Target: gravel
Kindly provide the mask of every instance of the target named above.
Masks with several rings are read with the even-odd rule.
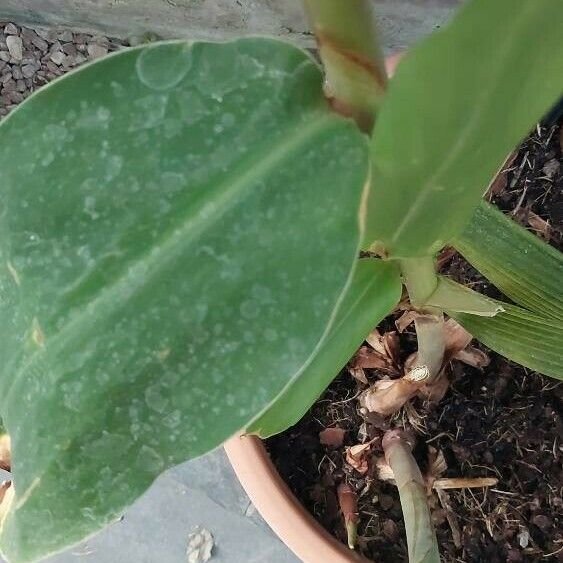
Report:
[[[70,70],[88,61],[101,57],[126,45],[123,41],[102,36],[83,33],[74,33],[69,30],[63,30],[23,27],[11,22],[0,22],[0,119],[5,116],[18,104],[34,91],[50,81]]]

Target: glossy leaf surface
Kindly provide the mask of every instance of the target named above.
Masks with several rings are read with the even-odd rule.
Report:
[[[302,370],[326,334],[353,273],[360,240],[359,209],[367,178],[367,142],[352,123],[331,113],[323,99],[321,71],[305,52],[284,43],[263,39],[246,39],[224,44],[170,42],[125,51],[70,74],[33,95],[0,125],[0,354],[0,413],[12,438],[16,500],[2,530],[1,549],[10,561],[29,562],[77,541],[118,516],[166,468],[218,446],[268,406]]]
[[[456,249],[477,269],[505,294],[516,302],[530,310],[549,318],[563,320],[563,254],[523,228],[492,205],[482,201],[466,229],[454,242]]]
[[[517,1],[511,0],[471,0],[460,12],[450,25],[439,31],[408,52],[397,68],[375,126],[372,145],[374,189],[369,204],[366,247],[378,240],[390,256],[400,258],[431,255],[463,230],[492,177],[503,163],[507,155],[560,96],[563,89],[563,51],[561,47],[561,30],[563,26],[563,11],[559,2],[552,0]]]
[[[401,296],[402,286],[398,269],[395,264],[371,260],[360,260],[353,279],[339,309],[334,323],[327,337],[310,363],[303,372],[259,419],[250,425],[248,431],[267,437],[283,431],[298,422],[353,355],[367,335],[397,304]]]

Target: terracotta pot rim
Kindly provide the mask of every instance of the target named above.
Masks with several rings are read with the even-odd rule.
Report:
[[[261,439],[255,436],[248,435],[233,437],[225,443],[224,447],[230,462],[240,482],[252,502],[266,522],[291,551],[305,563],[367,563],[368,561],[331,536],[309,513],[297,500],[279,474],[272,462]]]

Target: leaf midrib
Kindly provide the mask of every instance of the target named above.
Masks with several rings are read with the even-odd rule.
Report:
[[[69,336],[79,334],[82,324],[92,324],[91,311],[98,311],[101,318],[113,311],[114,296],[124,288],[133,284],[141,270],[145,280],[176,255],[174,251],[178,246],[187,245],[188,238],[195,239],[207,226],[215,224],[242,195],[260,178],[324,129],[332,127],[341,122],[332,115],[312,110],[310,119],[303,120],[301,116],[290,124],[281,138],[272,145],[266,144],[260,152],[262,158],[249,159],[244,167],[240,169],[236,178],[226,178],[210,189],[214,196],[205,198],[205,202],[197,208],[189,208],[189,217],[184,217],[179,226],[171,230],[165,240],[159,245],[153,245],[148,251],[137,256],[121,276],[103,289],[93,300],[86,304],[60,329],[56,333],[46,335],[45,349],[39,349],[31,355],[21,368],[17,371],[4,397],[4,413],[10,402],[10,398],[19,380],[40,354],[54,355],[66,345]],[[133,295],[148,282],[144,282],[128,292]],[[204,212],[206,207],[210,210],[209,214]]]

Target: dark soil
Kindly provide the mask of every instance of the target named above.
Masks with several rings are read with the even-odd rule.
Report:
[[[423,472],[427,470],[429,446],[441,450],[447,463],[446,477],[497,477],[499,481],[495,487],[447,491],[449,510],[435,497],[430,498],[443,562],[563,562],[563,400],[563,385],[517,365],[484,348],[492,360],[483,372],[459,363],[452,364],[450,389],[442,401],[429,411],[417,398],[390,421],[373,417],[367,420],[358,413],[357,394],[367,386],[355,380],[345,368],[301,422],[284,433],[266,441],[274,462],[291,489],[323,526],[344,542],[345,533],[336,495],[337,485],[346,480],[359,495],[359,551],[368,558],[381,563],[407,561],[406,542],[398,494],[395,486],[378,480],[373,460],[382,454],[379,438],[389,426],[413,428],[417,431],[418,443],[414,452]],[[490,194],[491,200],[522,224],[560,249],[563,238],[563,177],[561,168],[562,130],[560,124],[539,126],[521,146]],[[442,270],[458,280],[495,298],[501,294],[458,255],[446,252],[442,261]],[[345,461],[345,448],[375,438],[368,474],[361,475]],[[320,445],[319,431],[335,426],[346,430],[343,446],[335,448]],[[416,339],[411,329],[401,335],[401,350],[405,357],[415,348]],[[397,314],[386,319],[379,328],[381,333],[395,329]],[[452,526],[445,517],[448,513],[462,539],[455,544]],[[376,370],[365,370],[371,383],[379,378]]]

